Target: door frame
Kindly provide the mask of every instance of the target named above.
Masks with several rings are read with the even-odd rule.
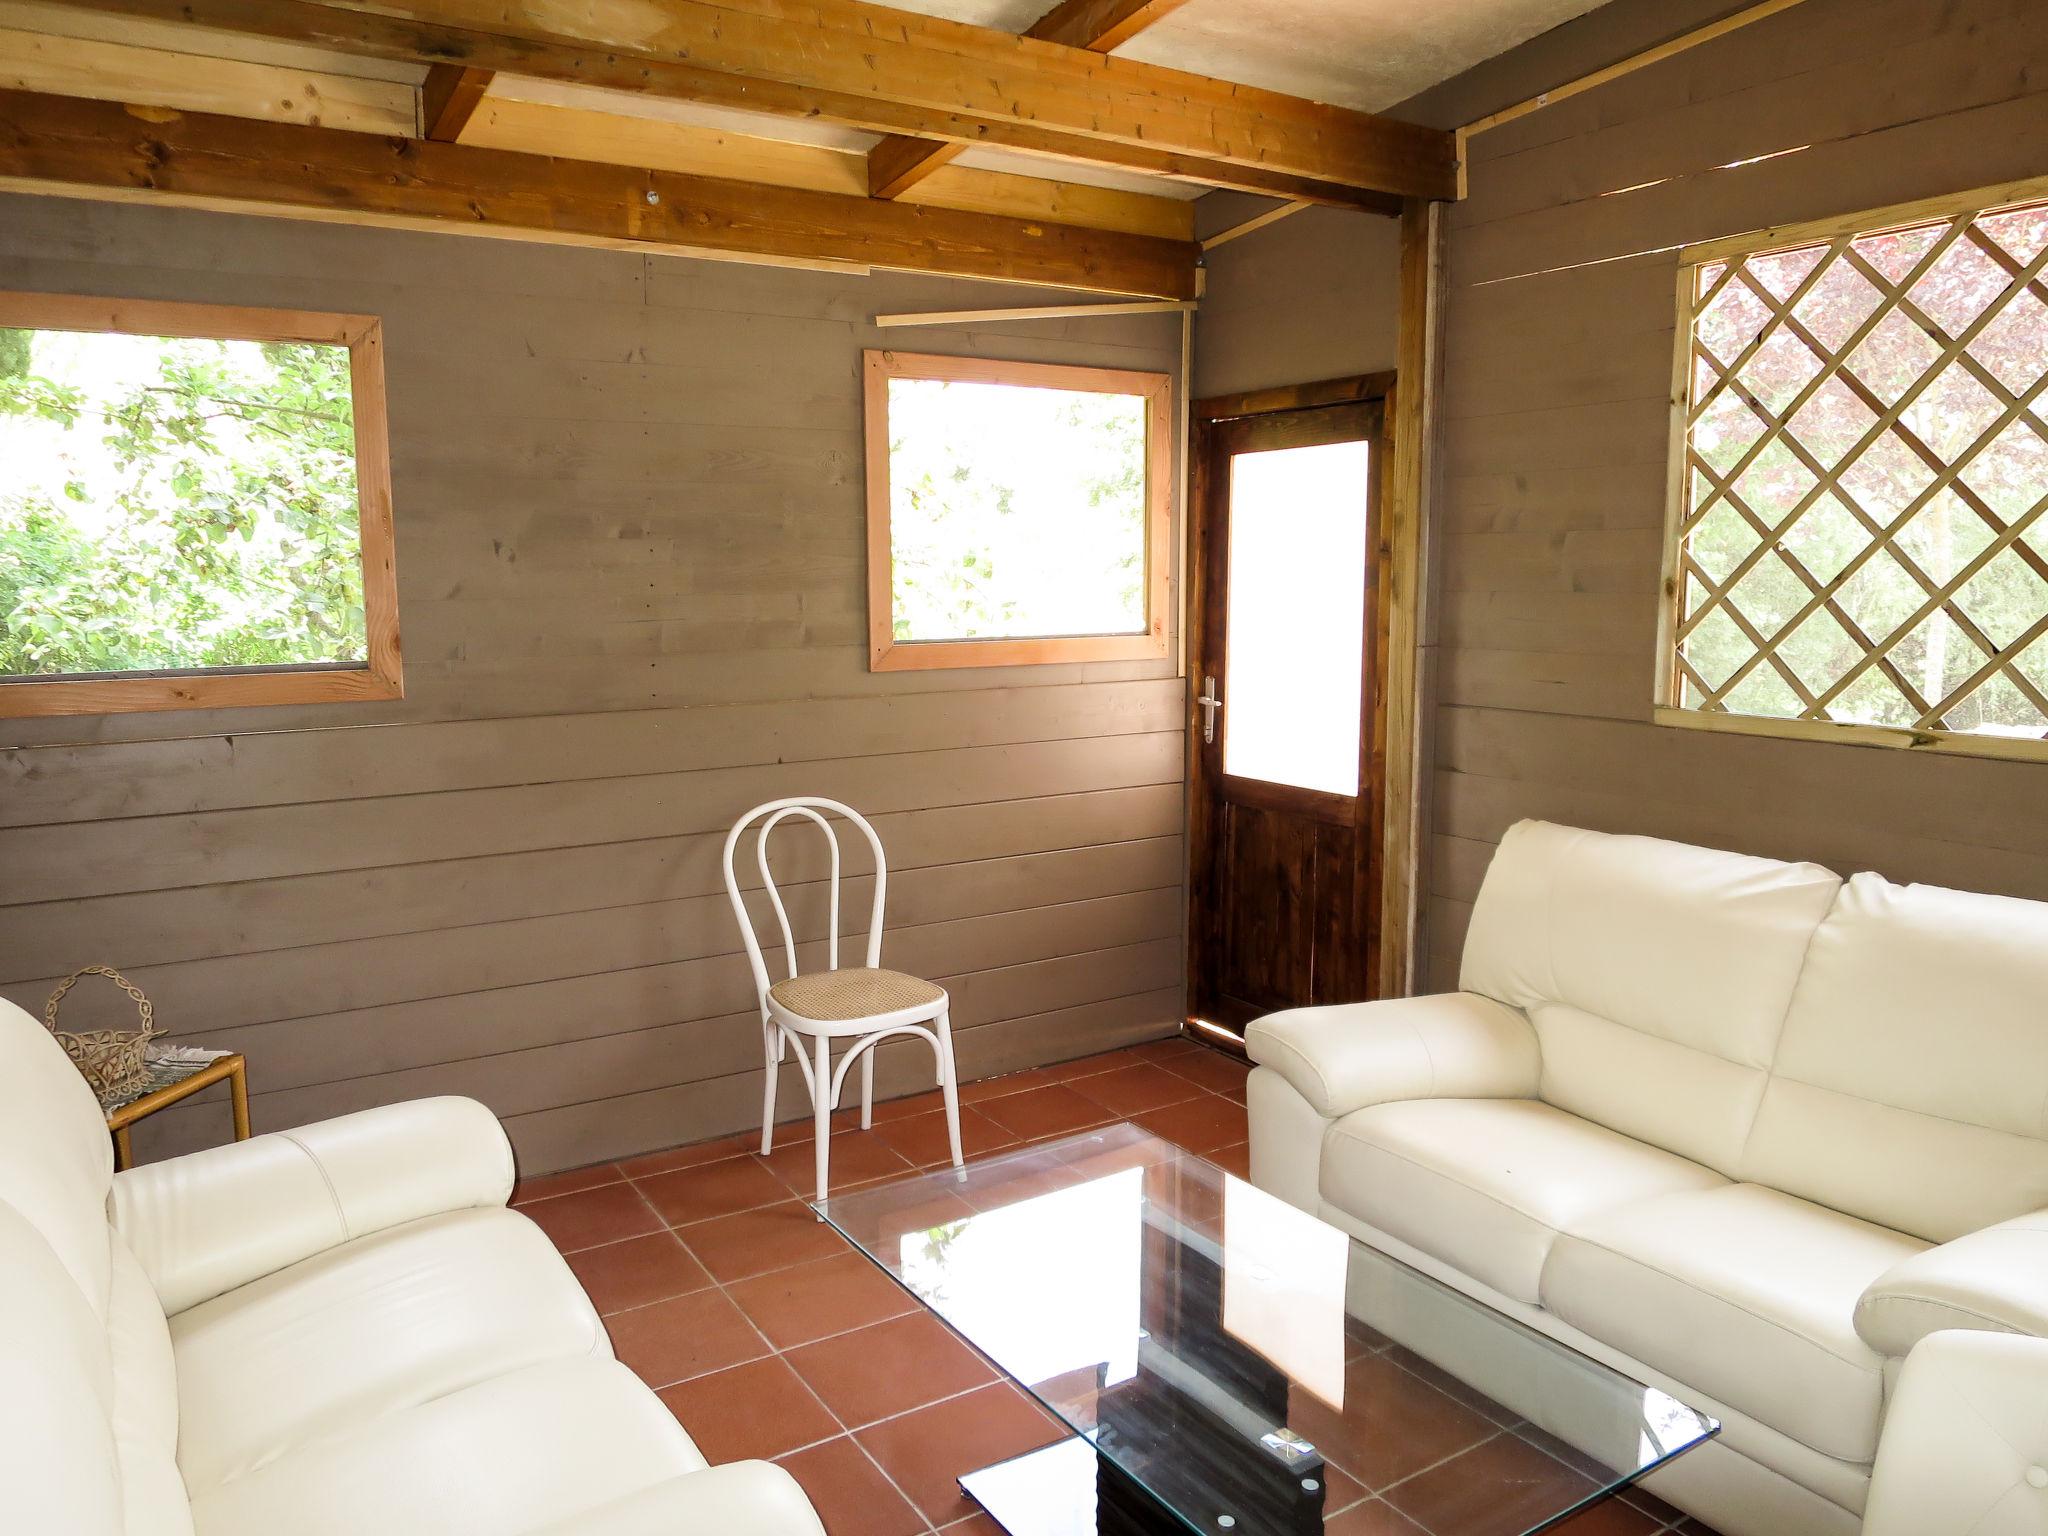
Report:
[[[1391,647],[1402,640],[1391,620],[1393,580],[1386,502],[1391,493],[1396,377],[1391,370],[1284,387],[1204,398],[1191,403],[1187,630],[1190,641],[1184,728],[1187,784],[1186,829],[1190,875],[1185,906],[1187,1024],[1199,1034],[1242,1044],[1236,1029],[1193,1013],[1198,960],[1193,925],[1194,871],[1202,866],[1210,831],[1208,800],[1214,776],[1199,735],[1200,713],[1194,702],[1221,618],[1210,610],[1212,534],[1219,510],[1210,474],[1216,438],[1221,427],[1250,417],[1268,417],[1351,404],[1375,404],[1381,407],[1382,425],[1373,472],[1381,487],[1372,553],[1370,717],[1362,722],[1369,747],[1361,787],[1368,835],[1376,845],[1379,882],[1366,893],[1369,972],[1375,996],[1388,996],[1384,895],[1389,886],[1383,864],[1388,852],[1387,679],[1401,673],[1390,665]],[[1275,788],[1275,804],[1304,811],[1315,793]]]
[[[1399,220],[1400,253],[1395,311],[1396,371],[1190,402],[1191,425],[1199,431],[1205,407],[1228,413],[1340,401],[1343,387],[1385,381],[1391,450],[1382,492],[1381,578],[1390,628],[1384,663],[1385,763],[1382,862],[1380,997],[1400,997],[1416,991],[1427,938],[1423,917],[1429,893],[1421,847],[1428,821],[1429,780],[1425,769],[1434,757],[1433,723],[1423,701],[1434,692],[1432,510],[1442,469],[1438,448],[1445,290],[1443,203],[1412,197],[1403,200]],[[1187,509],[1196,507],[1202,458],[1191,452]],[[1195,721],[1194,688],[1188,687],[1186,729],[1192,759]],[[1235,1040],[1234,1032],[1196,1028],[1194,1032]]]

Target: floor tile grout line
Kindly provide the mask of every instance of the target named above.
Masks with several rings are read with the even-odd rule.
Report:
[[[808,1443],[785,1452],[778,1452],[772,1459],[780,1459],[784,1456],[791,1455],[837,1438],[856,1438],[860,1434],[885,1424],[892,1423],[929,1409],[957,1401],[990,1388],[1009,1384],[999,1378],[992,1377],[961,1390],[890,1413],[874,1420],[866,1421],[855,1427],[846,1426],[843,1418],[827,1405],[827,1409],[842,1426],[839,1434]],[[793,1366],[790,1368],[802,1379],[802,1373]]]
[[[1008,1380],[999,1374],[960,1391],[889,1414],[855,1428],[848,1427],[843,1416],[829,1404],[789,1358],[796,1351],[916,1315],[915,1295],[905,1290],[903,1299],[910,1304],[905,1311],[881,1318],[874,1318],[854,1326],[783,1347],[776,1344],[732,1293],[732,1287],[753,1280],[841,1257],[838,1253],[776,1265],[753,1274],[723,1278],[714,1273],[684,1235],[689,1227],[767,1209],[787,1203],[802,1205],[807,1203],[803,1193],[791,1188],[789,1201],[777,1200],[740,1208],[680,1225],[672,1224],[642,1186],[643,1182],[671,1173],[684,1173],[747,1156],[761,1164],[776,1182],[788,1188],[788,1181],[757,1152],[746,1151],[743,1145],[726,1158],[713,1158],[672,1168],[653,1169],[641,1174],[628,1174],[621,1160],[602,1166],[611,1168],[613,1177],[579,1190],[565,1191],[561,1196],[544,1196],[541,1200],[525,1202],[530,1205],[611,1187],[622,1183],[632,1189],[636,1199],[659,1223],[656,1230],[669,1236],[704,1273],[705,1283],[674,1297],[662,1298],[602,1315],[606,1318],[623,1315],[654,1305],[714,1289],[741,1317],[767,1352],[708,1371],[700,1371],[653,1389],[659,1393],[724,1371],[735,1370],[771,1359],[779,1361],[787,1372],[800,1382],[809,1398],[821,1407],[829,1421],[840,1427],[837,1434],[777,1453],[775,1459],[780,1460],[841,1438],[849,1440],[862,1457],[900,1498],[921,1527],[920,1536],[936,1536],[940,1529],[936,1521],[929,1517],[888,1470],[859,1438],[859,1434],[901,1418],[1005,1384]],[[1098,1123],[1062,1128],[1036,1137],[1020,1135],[985,1114],[978,1106],[1035,1090],[1021,1087],[1015,1093],[994,1095],[962,1108],[973,1108],[981,1118],[989,1119],[1006,1135],[1015,1138],[1012,1144],[992,1149],[986,1155],[999,1156],[1096,1130],[1120,1120],[1129,1121],[1154,1109],[1170,1109],[1208,1097],[1220,1099],[1241,1111],[1243,1107],[1227,1095],[1188,1078],[1181,1078],[1194,1090],[1188,1098],[1138,1111],[1119,1112],[1091,1098],[1082,1089],[1073,1089],[1079,1096],[1103,1112],[1108,1118]],[[945,1166],[944,1159],[928,1168],[917,1164],[890,1144],[873,1129],[848,1126],[840,1131],[874,1136],[888,1153],[902,1161],[905,1168],[854,1183],[849,1189],[907,1176],[915,1177]],[[571,1253],[586,1253],[625,1242],[655,1236],[656,1232],[631,1234],[567,1251]],[[1073,1080],[1058,1079],[1038,1087],[1072,1086],[1073,1082],[1107,1073],[1079,1073]],[[1183,1147],[1187,1151],[1199,1156],[1214,1155]],[[1189,1050],[1200,1050],[1201,1046],[1190,1044]],[[858,1252],[848,1244],[847,1253]],[[641,1155],[660,1156],[660,1151]],[[1106,1071],[1122,1070],[1113,1066]],[[974,1518],[970,1513],[963,1521]]]

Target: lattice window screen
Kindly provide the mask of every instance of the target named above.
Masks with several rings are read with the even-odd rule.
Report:
[[[1672,573],[1667,702],[1686,711],[1899,728],[1927,734],[2048,739],[2048,424],[2035,406],[2048,381],[2048,200],[1970,212],[1704,260],[1693,266],[1680,328],[1687,384]]]

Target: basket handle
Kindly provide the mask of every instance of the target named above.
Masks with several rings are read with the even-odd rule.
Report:
[[[64,979],[51,994],[45,1006],[44,1017],[46,1028],[56,1031],[59,1005],[66,995],[80,979],[89,975],[99,975],[109,978],[131,997],[138,1007],[142,1029],[145,1034],[153,1031],[153,1005],[140,990],[114,969],[106,966],[94,965],[76,970]]]

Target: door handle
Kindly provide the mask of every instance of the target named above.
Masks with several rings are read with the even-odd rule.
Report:
[[[1216,694],[1216,678],[1212,675],[1203,678],[1204,692],[1193,701],[1203,710],[1203,740],[1205,744],[1213,744],[1215,737],[1215,724],[1217,712],[1222,706],[1222,701]]]

